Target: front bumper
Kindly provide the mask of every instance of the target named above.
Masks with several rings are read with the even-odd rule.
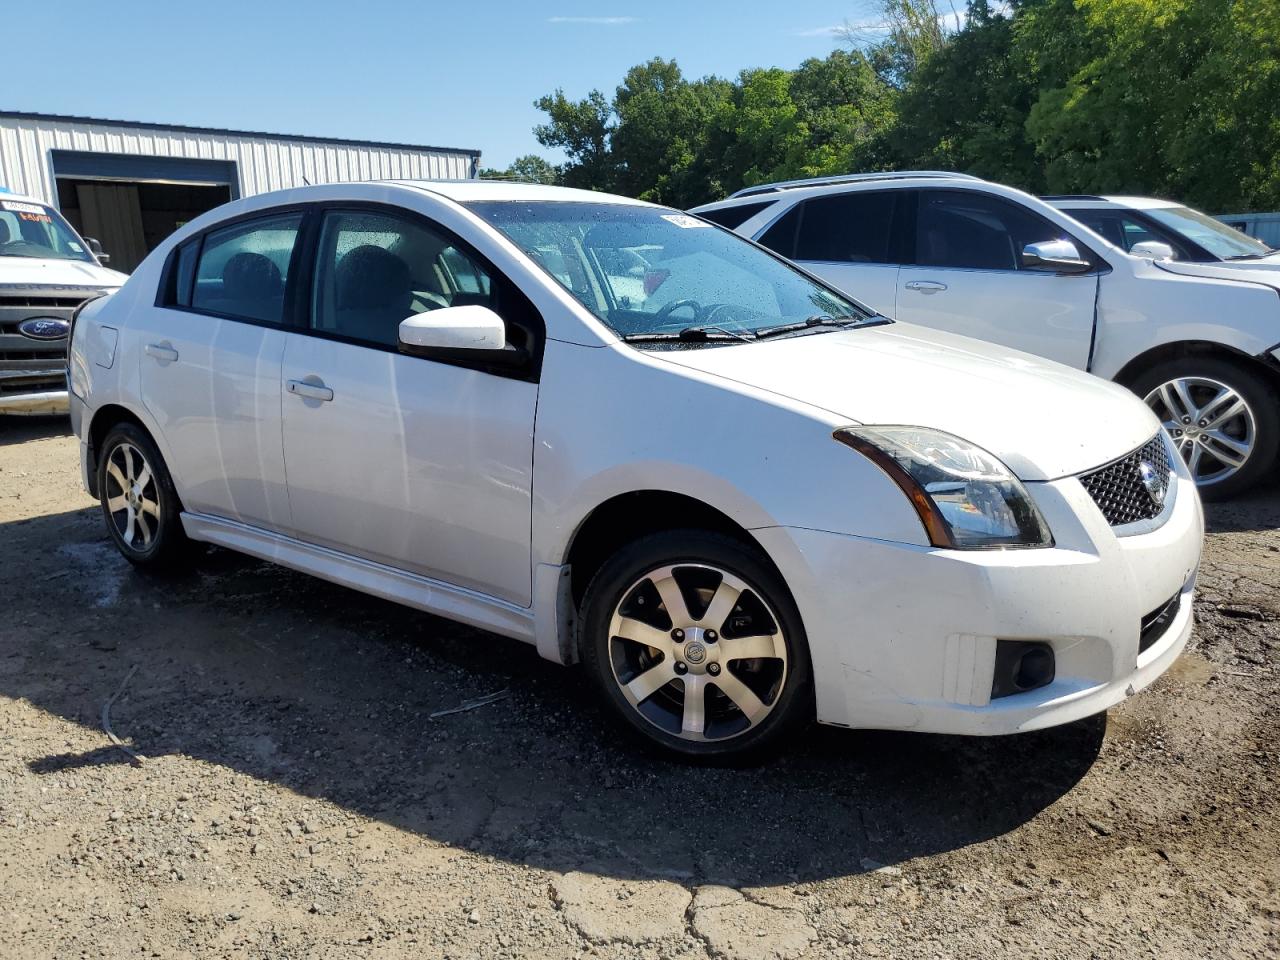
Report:
[[[20,415],[64,414],[68,412],[68,394],[66,389],[16,394],[0,394],[0,414]]]
[[[1163,525],[1129,536],[1117,536],[1076,478],[1027,485],[1055,535],[1054,548],[994,551],[953,551],[782,527],[754,531],[787,578],[804,620],[813,662],[819,721],[844,726],[980,735],[1008,734],[1067,723],[1102,711],[1152,683],[1178,656],[1191,633],[1193,589],[1203,540],[1203,517],[1194,485],[1180,467],[1170,492],[1174,499]],[[1050,644],[1057,664],[1053,682],[1033,690],[991,700],[997,640],[1029,640]],[[1145,650],[1138,651],[1143,620],[1178,594],[1179,610]]]

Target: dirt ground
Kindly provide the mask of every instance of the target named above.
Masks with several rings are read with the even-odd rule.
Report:
[[[108,543],[98,510],[79,488],[76,445],[63,420],[0,421],[0,957],[492,958],[1043,957],[1275,958],[1280,955],[1280,488],[1212,509],[1192,647],[1156,686],[1103,717],[1044,733],[994,740],[814,729],[792,755],[753,769],[703,769],[656,759],[616,736],[578,673],[539,660],[532,649],[229,553],[212,550],[196,573],[165,580],[135,574]],[[128,679],[109,711],[113,730],[144,758],[138,767],[102,731],[103,707]],[[430,714],[500,690],[505,697],[477,709],[432,719]]]

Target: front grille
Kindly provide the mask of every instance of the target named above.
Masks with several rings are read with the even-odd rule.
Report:
[[[1080,480],[1111,526],[1119,526],[1153,518],[1161,513],[1169,487],[1172,468],[1166,443],[1162,435],[1158,434],[1136,451],[1107,465],[1080,476]]]
[[[1166,633],[1180,609],[1181,593],[1175,595],[1161,607],[1142,618],[1140,628],[1139,653],[1145,652]]]

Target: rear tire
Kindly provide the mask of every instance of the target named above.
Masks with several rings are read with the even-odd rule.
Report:
[[[578,641],[584,663],[609,708],[626,728],[649,744],[683,756],[707,760],[739,760],[772,752],[814,719],[814,703],[811,661],[799,613],[781,578],[758,550],[731,538],[701,530],[677,530],[647,536],[622,548],[594,576],[584,596]]]
[[[191,541],[185,536],[180,517],[182,507],[164,461],[150,436],[136,424],[123,422],[111,428],[102,442],[97,465],[97,490],[109,534],[124,557],[140,568],[168,572],[180,566],[190,555]]]
[[[1252,487],[1273,469],[1280,446],[1280,403],[1274,389],[1263,373],[1237,361],[1220,357],[1193,355],[1159,363],[1143,372],[1129,386],[1157,413],[1196,481],[1202,499],[1213,502],[1228,499]]]

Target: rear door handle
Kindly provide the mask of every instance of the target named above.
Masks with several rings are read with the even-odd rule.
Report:
[[[178,360],[179,356],[178,351],[170,346],[162,343],[163,344],[147,344],[144,349],[146,354],[162,362],[174,362]]]
[[[906,289],[930,295],[947,290],[947,284],[929,280],[915,280],[905,283]]]
[[[322,384],[298,380],[289,380],[286,385],[288,392],[303,398],[324,401],[332,401],[334,396],[333,390]]]

